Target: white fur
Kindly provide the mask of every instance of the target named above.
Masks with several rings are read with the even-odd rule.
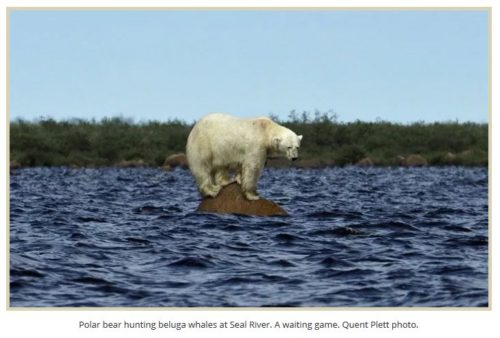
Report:
[[[302,136],[298,136],[292,131],[264,117],[253,119],[243,119],[220,113],[206,115],[196,123],[189,135],[186,148],[188,162],[202,196],[216,197],[222,187],[236,181],[240,184],[245,197],[250,200],[260,199],[255,189],[257,182],[268,156],[285,156],[290,159],[298,158],[298,150]],[[236,173],[236,177],[232,178],[231,172]]]

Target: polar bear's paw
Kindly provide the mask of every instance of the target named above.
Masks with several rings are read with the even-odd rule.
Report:
[[[260,198],[258,194],[257,196],[257,194],[253,192],[247,192],[249,191],[245,192],[244,191],[244,195],[247,200],[259,200]]]
[[[219,193],[222,187],[223,186],[217,185],[211,185],[213,186],[208,186],[203,189],[202,191],[202,195],[205,197],[212,197],[212,198],[216,197]]]
[[[238,173],[235,177],[235,181],[240,185],[241,185],[241,174]]]

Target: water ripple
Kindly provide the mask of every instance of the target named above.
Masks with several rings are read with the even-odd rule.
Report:
[[[117,306],[251,306],[278,307],[313,306],[465,306],[488,307],[488,177],[486,168],[363,168],[347,167],[311,170],[265,169],[259,184],[260,194],[279,203],[290,213],[289,217],[257,217],[237,215],[219,215],[195,212],[200,200],[193,180],[188,171],[166,172],[154,169],[114,169],[30,168],[17,170],[10,183],[10,304],[15,307],[32,306],[68,306],[72,307]]]

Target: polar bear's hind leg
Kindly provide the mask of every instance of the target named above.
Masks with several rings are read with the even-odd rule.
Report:
[[[200,192],[203,197],[216,197],[221,189],[222,188],[220,185],[214,184],[214,179],[210,167],[206,163],[206,162],[197,158],[192,158],[189,165],[195,179]]]
[[[216,197],[220,191],[222,187],[220,185],[216,185],[209,183],[205,183],[200,186],[200,191],[203,197]]]
[[[205,170],[202,175],[198,174],[199,175],[194,175],[196,176],[196,180],[198,184],[200,192],[203,197],[216,197],[220,191],[222,187],[221,185],[215,184],[214,185],[214,180],[209,170]]]
[[[223,187],[235,182],[235,179],[232,179],[230,174],[228,170],[224,167],[220,167],[215,170],[214,178],[215,184],[220,186]]]

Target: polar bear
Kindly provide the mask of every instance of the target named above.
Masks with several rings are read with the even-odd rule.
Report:
[[[221,188],[235,181],[240,184],[245,198],[249,200],[259,200],[256,189],[257,181],[265,164],[267,157],[284,156],[291,160],[297,160],[302,135],[297,136],[293,131],[280,125],[265,117],[250,119],[239,118],[220,113],[213,113],[202,118],[195,124],[188,137],[186,151],[189,167],[196,181],[200,192],[203,197],[216,197]],[[231,177],[231,171],[236,171],[236,177]]]

